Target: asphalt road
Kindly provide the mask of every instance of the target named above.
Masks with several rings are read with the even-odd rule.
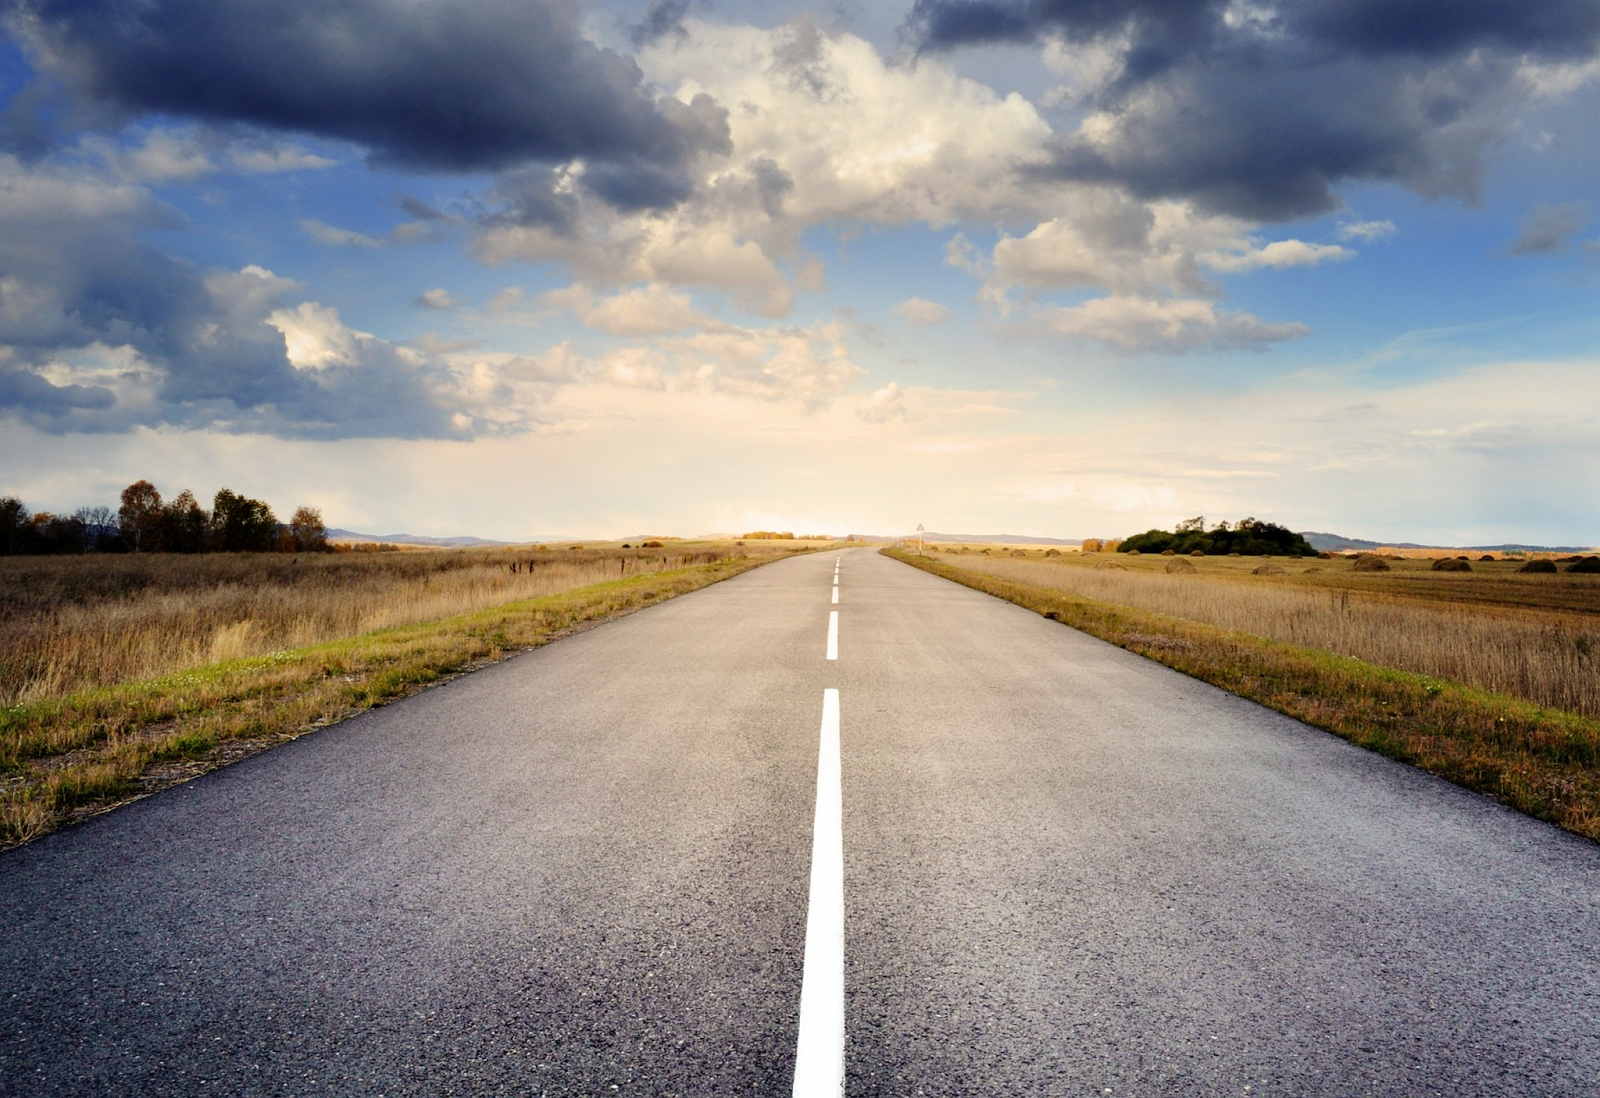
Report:
[[[24,1095],[389,1094],[789,1094],[795,1074],[802,973],[826,1012],[827,962],[806,956],[813,856],[825,690],[838,690],[846,1091],[853,1095],[1600,1094],[1600,848],[1031,614],[862,550],[841,555],[819,555],[773,564],[428,691],[0,856],[0,1093]]]

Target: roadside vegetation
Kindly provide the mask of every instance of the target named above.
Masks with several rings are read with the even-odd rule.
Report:
[[[24,841],[73,820],[412,692],[438,679],[549,641],[569,631],[678,595],[815,545],[766,541],[755,547],[674,540],[649,547],[565,546],[338,554],[118,554],[0,559],[0,847]]]
[[[1043,554],[1009,547],[935,548],[922,557],[890,549],[895,558],[988,592],[1480,792],[1592,839],[1600,834],[1600,575],[1578,573],[1528,574],[1514,561],[1474,561],[1467,571],[1436,571],[1430,559],[1386,560],[1387,571],[1372,571],[1349,559],[1258,558],[1092,553]]]

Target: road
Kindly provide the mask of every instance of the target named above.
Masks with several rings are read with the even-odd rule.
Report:
[[[809,1094],[829,1091],[841,1032],[849,1095],[1600,1094],[1600,848],[1017,608],[861,549],[776,563],[437,687],[0,856],[0,1093],[21,1095],[788,1094],[798,1073]],[[836,716],[839,768],[829,779],[827,691]]]

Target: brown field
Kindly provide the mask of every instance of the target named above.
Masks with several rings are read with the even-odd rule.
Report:
[[[1024,559],[998,552],[955,554],[961,567],[1047,588],[1324,651],[1419,674],[1433,676],[1600,718],[1600,575],[1518,575],[1516,561],[1474,562],[1469,573],[1433,572],[1428,558],[1390,560],[1390,573],[1356,573],[1350,560],[1227,557],[1187,558],[1197,569],[1193,575],[1169,575],[1163,570],[1172,557],[1076,553],[1048,559],[1033,551]],[[1256,576],[1250,573],[1266,562],[1284,569],[1287,575]],[[1100,564],[1122,565],[1122,569],[1096,568]]]
[[[577,629],[698,588],[774,559],[819,547],[818,543],[721,544],[672,540],[651,550],[598,546],[303,555],[107,556],[0,559],[0,842],[0,849],[197,774],[522,649],[541,645]]]
[[[388,628],[431,620],[649,572],[774,551],[782,546],[743,547],[674,541],[659,549],[622,549],[614,547],[433,550],[323,554],[167,554],[0,558],[0,705],[10,705]]]

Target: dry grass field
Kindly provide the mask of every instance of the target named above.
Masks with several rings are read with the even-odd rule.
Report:
[[[487,549],[325,554],[163,554],[0,558],[0,705],[10,705],[393,627],[428,621],[641,574],[781,550],[778,546],[747,547],[674,542],[663,548],[623,550],[617,547]]]
[[[28,840],[71,820],[157,789],[521,649],[537,646],[572,630],[697,588],[820,543],[766,541],[744,545],[674,541],[650,549],[607,546],[301,555],[104,556],[0,558],[0,847]]]
[[[902,549],[889,551],[899,559],[1020,605],[1479,792],[1589,838],[1600,840],[1600,576],[1518,573],[1518,562],[1471,562],[1472,572],[1434,572],[1428,559],[1388,559],[1389,572],[1356,571],[1353,561],[1061,553],[1048,557],[1034,549],[938,546],[920,557]],[[1254,574],[1265,564],[1277,574]]]
[[[1506,694],[1536,703],[1600,718],[1600,575],[1519,574],[1516,561],[1472,562],[1472,572],[1434,572],[1427,558],[1389,560],[1390,572],[1358,572],[1349,559],[1184,558],[1196,567],[1194,574],[1168,575],[1164,568],[1174,557],[1095,554],[1013,557],[1010,552],[979,552],[953,555],[961,567],[1037,586],[1324,651]],[[1282,575],[1253,575],[1264,563],[1284,570]]]

